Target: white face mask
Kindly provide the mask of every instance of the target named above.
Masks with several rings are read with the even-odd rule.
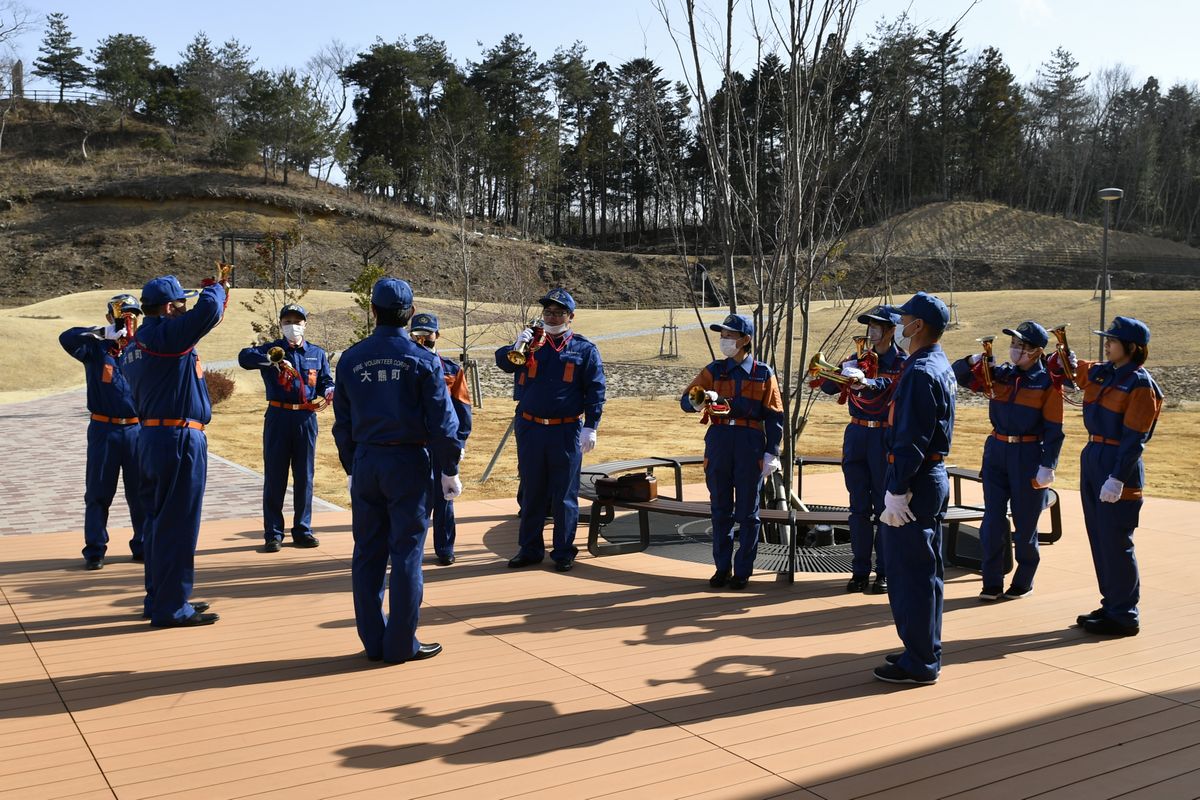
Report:
[[[728,358],[732,358],[736,356],[741,348],[740,347],[738,341],[734,339],[720,338],[719,343],[720,349],[723,355]]]
[[[549,324],[544,324],[543,327],[544,332],[550,335],[560,335],[569,329],[570,322],[553,325]]]
[[[281,325],[282,334],[291,344],[297,344],[304,339],[305,325],[301,323],[299,324],[285,324]]]
[[[912,335],[905,335],[905,331],[907,331],[908,327],[907,325],[902,327],[898,333],[894,337],[894,341],[899,348],[909,352],[912,341]]]
[[[1010,360],[1014,365],[1021,366],[1026,357],[1026,353],[1022,348],[1014,347],[1010,347]]]

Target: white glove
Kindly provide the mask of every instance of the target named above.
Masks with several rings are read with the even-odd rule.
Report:
[[[841,375],[850,379],[855,382],[861,382],[865,380],[865,372],[857,367],[846,367],[844,366],[841,371]]]
[[[884,498],[885,510],[880,516],[880,520],[892,527],[900,527],[915,520],[915,516],[909,507],[909,502],[912,495],[911,490],[902,496],[887,491]]]
[[[518,335],[514,343],[514,349],[522,344],[531,342],[533,338],[534,334],[533,330],[530,328],[524,328]]]
[[[842,369],[842,374],[846,374],[845,371],[848,368],[858,368],[859,364],[858,359],[849,359],[840,363],[839,367]]]
[[[1114,503],[1119,501],[1124,487],[1124,483],[1111,476],[1109,476],[1101,488],[1099,495],[1100,502]]]
[[[1043,466],[1039,466],[1037,473],[1033,481],[1034,487],[1039,489],[1048,487],[1055,481],[1055,470],[1051,468]]]
[[[595,447],[597,439],[597,435],[595,429],[587,427],[581,428],[579,439],[581,452],[585,454],[591,452]]]
[[[979,363],[983,358],[982,353],[975,353],[970,356],[969,360],[969,364],[973,366]]]
[[[704,394],[707,402],[712,403],[719,401],[719,394],[712,390],[706,390]]]
[[[457,474],[453,476],[442,474],[441,479],[441,485],[445,500],[452,500],[462,494],[462,483]]]
[[[107,340],[116,340],[125,335],[125,329],[123,324],[119,327],[114,323],[104,326],[103,331],[103,337]]]
[[[1073,350],[1068,350],[1068,360],[1070,369],[1073,371],[1077,368],[1078,364],[1078,358]]]
[[[773,453],[768,453],[763,454],[763,462],[761,478],[765,479],[775,472],[781,469],[781,463],[779,457]]]
[[[350,492],[352,491],[352,475],[347,475],[347,491]]]
[[[332,402],[334,394],[334,387],[329,387],[326,391],[324,395],[326,402]]]

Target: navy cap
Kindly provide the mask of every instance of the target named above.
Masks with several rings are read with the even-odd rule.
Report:
[[[287,304],[280,309],[280,319],[282,319],[285,314],[292,313],[299,314],[302,318],[307,319],[307,313],[303,306],[296,304]]]
[[[911,316],[920,319],[939,330],[944,330],[950,321],[950,313],[945,303],[935,296],[919,291],[900,307],[894,309],[898,314]]]
[[[146,305],[160,305],[196,296],[199,292],[195,290],[185,291],[176,277],[172,275],[152,279],[143,286],[141,296],[141,304]]]
[[[371,298],[371,303],[379,308],[395,310],[403,310],[411,307],[413,303],[413,295],[412,290],[408,283],[402,280],[388,277],[378,280],[373,286]]]
[[[900,315],[894,306],[888,305],[879,305],[858,317],[857,321],[862,324],[867,324],[876,323],[889,326],[894,326],[900,323]]]
[[[143,314],[142,309],[140,304],[136,298],[129,294],[121,294],[110,298],[106,306],[106,313],[111,313],[113,303],[121,302],[119,309],[121,313],[130,313]]]
[[[1104,332],[1098,331],[1093,331],[1096,335],[1114,338],[1126,342],[1143,346],[1148,346],[1150,335],[1149,327],[1143,322],[1134,318],[1117,316],[1113,320],[1108,330]]]
[[[722,323],[709,325],[710,330],[718,332],[729,331],[743,335],[754,336],[754,324],[751,318],[747,315],[731,314],[726,317]]]
[[[412,332],[422,331],[429,332],[439,332],[439,322],[437,316],[429,313],[421,313],[414,316],[411,321],[410,328]]]
[[[1001,330],[1004,334],[1015,337],[1034,347],[1045,347],[1049,340],[1049,335],[1044,327],[1034,321],[1028,320],[1021,323],[1014,329],[1006,328]]]
[[[566,308],[568,312],[573,314],[576,309],[576,303],[570,293],[561,288],[556,288],[551,290],[538,301],[545,307],[552,303],[560,305]]]

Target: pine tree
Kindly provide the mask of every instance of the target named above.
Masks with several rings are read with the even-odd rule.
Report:
[[[93,52],[92,59],[97,65],[94,75],[94,83],[97,89],[105,93],[119,111],[122,132],[126,116],[136,110],[137,106],[145,100],[151,89],[151,75],[154,65],[154,47],[143,37],[127,34],[117,34],[104,38]]]
[[[52,80],[58,84],[60,93],[59,102],[63,103],[65,90],[72,87],[85,85],[89,76],[89,71],[78,59],[83,53],[82,48],[72,45],[74,36],[67,27],[67,16],[59,11],[48,15],[46,33],[39,51],[42,55],[33,62],[32,74]]]

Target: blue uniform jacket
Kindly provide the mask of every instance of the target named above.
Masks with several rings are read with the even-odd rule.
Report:
[[[1005,436],[1038,436],[1042,442],[1042,454],[1039,464],[1050,469],[1056,468],[1064,438],[1063,427],[1063,401],[1061,392],[1055,384],[1041,360],[1024,372],[1010,362],[992,368],[993,396],[989,404],[989,417],[995,432]],[[952,365],[957,383],[974,392],[983,392],[985,387],[978,369],[970,364],[970,356],[958,360]]]
[[[1138,462],[1146,445],[1151,439],[1163,404],[1163,392],[1146,369],[1130,363],[1117,370],[1110,362],[1090,362],[1079,359],[1074,376],[1076,383],[1084,392],[1083,414],[1085,427],[1089,434],[1119,442],[1116,466],[1111,476],[1124,483],[1134,485],[1138,476]]]
[[[887,491],[901,496],[908,492],[909,482],[926,461],[937,455],[943,457],[948,454],[951,445],[955,406],[955,376],[940,344],[935,343],[910,355],[898,381],[891,412],[887,438],[890,462]]]
[[[341,463],[347,474],[352,474],[356,449],[360,445],[422,444],[430,448],[443,472],[448,475],[457,474],[461,452],[456,415],[450,401],[439,356],[412,341],[402,327],[379,325],[369,337],[352,346],[343,353],[336,372],[334,402],[335,421],[332,430]]]
[[[562,352],[555,348],[554,337],[547,337],[547,341],[521,366],[514,365],[506,358],[513,346],[500,347],[495,353],[496,364],[503,371],[515,375],[514,398],[518,400],[516,412],[549,419],[566,418],[583,415],[585,427],[596,429],[600,421],[605,397],[605,379],[600,355],[595,345],[583,336],[571,332],[558,341]]]
[[[861,399],[862,403],[849,403],[850,417],[872,421],[883,421],[888,419],[890,403],[884,399],[902,371],[907,355],[893,343],[885,353],[879,356],[877,378],[863,380],[863,388],[854,394]],[[828,380],[822,380],[820,387],[821,391],[830,395],[838,395],[842,389],[841,384]]]
[[[138,327],[134,342],[126,347],[122,360],[122,367],[131,386],[135,408],[142,419],[185,419],[207,424],[211,419],[211,405],[200,359],[194,348],[201,338],[214,328],[222,319],[227,292],[219,283],[203,289],[192,308],[179,317],[149,317]]]
[[[64,350],[74,358],[84,364],[87,389],[87,407],[90,412],[114,418],[131,418],[137,416],[129,384],[120,366],[120,351],[116,343],[105,339],[94,328],[76,327],[63,332],[58,339]]]
[[[334,385],[327,355],[323,348],[304,340],[299,347],[292,346],[285,338],[261,345],[244,348],[239,352],[238,361],[240,366],[249,370],[259,369],[265,385],[267,401],[275,401],[290,404],[311,403]],[[278,381],[279,369],[270,363],[267,353],[272,347],[281,347],[285,352],[285,357],[297,371],[299,379],[291,379],[286,387]],[[302,398],[300,382],[305,384]]]
[[[466,374],[459,363],[439,355],[447,388],[458,422],[458,439],[463,445],[470,435],[472,428],[472,403],[466,381]]]
[[[687,412],[697,412],[688,395],[693,386],[716,392],[719,397],[730,402],[730,413],[727,419],[743,419],[762,422],[764,438],[764,451],[779,455],[783,434],[783,406],[777,380],[771,368],[763,362],[755,360],[749,373],[742,365],[728,358],[712,362],[702,370],[681,396],[680,407]]]

